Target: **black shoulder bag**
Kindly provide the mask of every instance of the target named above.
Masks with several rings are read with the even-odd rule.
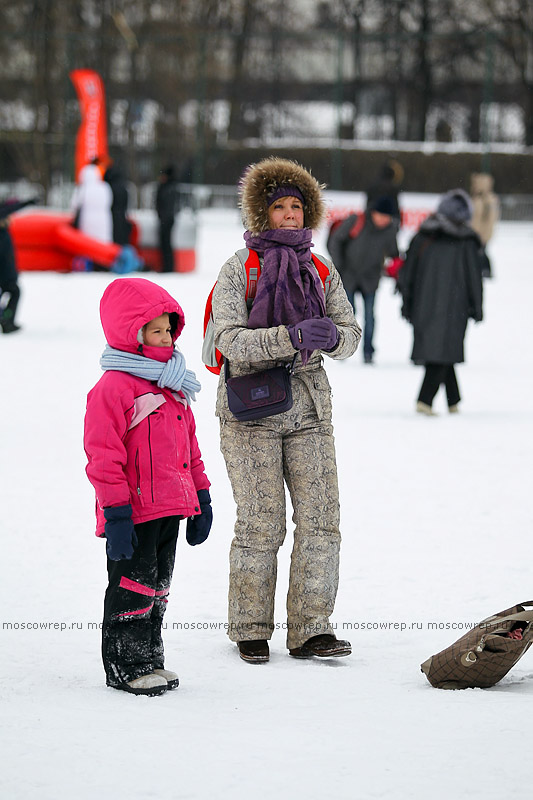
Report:
[[[224,375],[227,392],[229,410],[239,421],[248,421],[267,417],[282,413],[290,409],[293,404],[291,377],[294,372],[295,363],[298,353],[295,353],[292,363],[237,377],[229,377],[229,361],[224,359]]]

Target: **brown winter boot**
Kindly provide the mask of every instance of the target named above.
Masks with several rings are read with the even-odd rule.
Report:
[[[352,651],[351,647],[351,643],[345,640],[339,640],[332,634],[321,634],[308,639],[300,648],[294,648],[289,650],[289,655],[296,658],[308,658],[313,656],[320,657],[338,657],[350,655]]]
[[[244,660],[250,663],[264,663],[269,661],[269,646],[267,640],[251,640],[247,641],[242,641],[238,642],[240,657]]]

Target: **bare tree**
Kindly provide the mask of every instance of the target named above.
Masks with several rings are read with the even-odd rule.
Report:
[[[525,130],[525,144],[529,146],[533,145],[533,4],[528,0],[486,0],[481,11],[486,21],[485,29],[489,38],[489,57],[494,59],[500,51],[514,68],[516,79],[523,89],[522,96]],[[502,64],[503,72],[509,74],[506,66]],[[491,67],[496,71],[497,65],[493,63]],[[472,23],[479,25],[479,18]],[[469,9],[469,17],[472,18],[472,11]]]
[[[0,33],[1,114],[7,121],[0,133],[0,160],[14,173],[38,178],[47,187],[57,175],[71,176],[75,135],[80,116],[68,73],[80,67],[97,69],[104,81],[108,104],[111,155],[119,157],[135,183],[151,179],[163,161],[194,162],[194,177],[200,181],[230,142],[232,148],[267,129],[283,137],[288,130],[314,135],[303,103],[329,104],[338,107],[331,136],[357,137],[361,120],[377,120],[369,134],[379,138],[392,125],[393,138],[420,141],[435,135],[436,122],[455,130],[467,130],[473,140],[480,138],[480,111],[491,102],[514,102],[523,108],[527,144],[533,144],[533,4],[528,0],[323,0],[223,0],[80,0],[72,4],[59,0],[0,0],[3,24]]]

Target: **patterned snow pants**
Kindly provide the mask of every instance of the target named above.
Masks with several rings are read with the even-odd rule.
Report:
[[[291,649],[299,646],[313,635],[333,632],[328,621],[334,607],[338,584],[340,538],[338,485],[333,430],[330,421],[319,422],[309,394],[302,386],[297,410],[254,422],[221,421],[221,446],[237,507],[235,532],[230,551],[229,608],[229,636],[232,641],[270,639],[274,628],[274,602],[277,572],[277,553],[284,540],[286,532],[285,482],[290,494],[295,526],[287,602],[287,647]]]
[[[135,525],[138,542],[131,560],[113,561],[107,559],[109,581],[105,596],[102,636],[102,653],[107,685],[116,686],[164,667],[164,651],[161,631],[174,565],[179,522],[180,517],[170,516]]]

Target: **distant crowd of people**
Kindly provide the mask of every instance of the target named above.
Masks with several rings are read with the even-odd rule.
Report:
[[[117,272],[142,271],[144,266],[133,245],[133,225],[128,216],[129,206],[129,197],[127,181],[121,169],[108,159],[96,158],[81,169],[71,202],[72,225],[87,236],[99,242],[116,244],[121,248]],[[4,334],[13,333],[20,329],[16,317],[21,292],[19,284],[15,250],[9,228],[9,217],[21,209],[37,202],[37,198],[20,202],[13,198],[0,203],[0,329]],[[181,208],[178,173],[175,166],[171,164],[160,170],[155,201],[155,209],[157,218],[160,256],[160,272],[173,272],[175,268],[176,237],[174,231],[176,216]],[[84,268],[99,269],[99,265],[86,258]]]
[[[89,236],[104,242],[112,242],[124,246],[131,243],[132,225],[128,217],[129,201],[127,183],[120,169],[112,163],[108,166],[98,158],[81,170],[72,203],[76,227]],[[174,272],[175,266],[173,234],[177,214],[180,209],[180,195],[177,168],[172,163],[160,171],[155,199],[155,209],[158,221],[161,272]]]
[[[400,258],[397,242],[397,234],[401,225],[399,190],[404,171],[396,159],[389,159],[367,192],[367,209],[332,223],[327,244],[333,262],[340,273],[347,296],[355,312],[355,295],[361,294],[364,309],[363,354],[365,364],[374,364],[375,297],[387,259],[397,263],[394,276],[403,301],[401,314],[413,325],[414,342],[411,357],[414,363],[425,365],[425,374],[416,404],[416,412],[435,417],[433,402],[440,385],[444,386],[450,413],[457,413],[461,398],[454,366],[464,361],[464,340],[468,320],[482,321],[482,277],[492,277],[492,268],[486,249],[499,215],[499,204],[493,189],[493,176],[478,172],[471,176],[470,195],[462,189],[451,190],[442,197],[436,211],[423,222],[410,243],[406,254]]]

